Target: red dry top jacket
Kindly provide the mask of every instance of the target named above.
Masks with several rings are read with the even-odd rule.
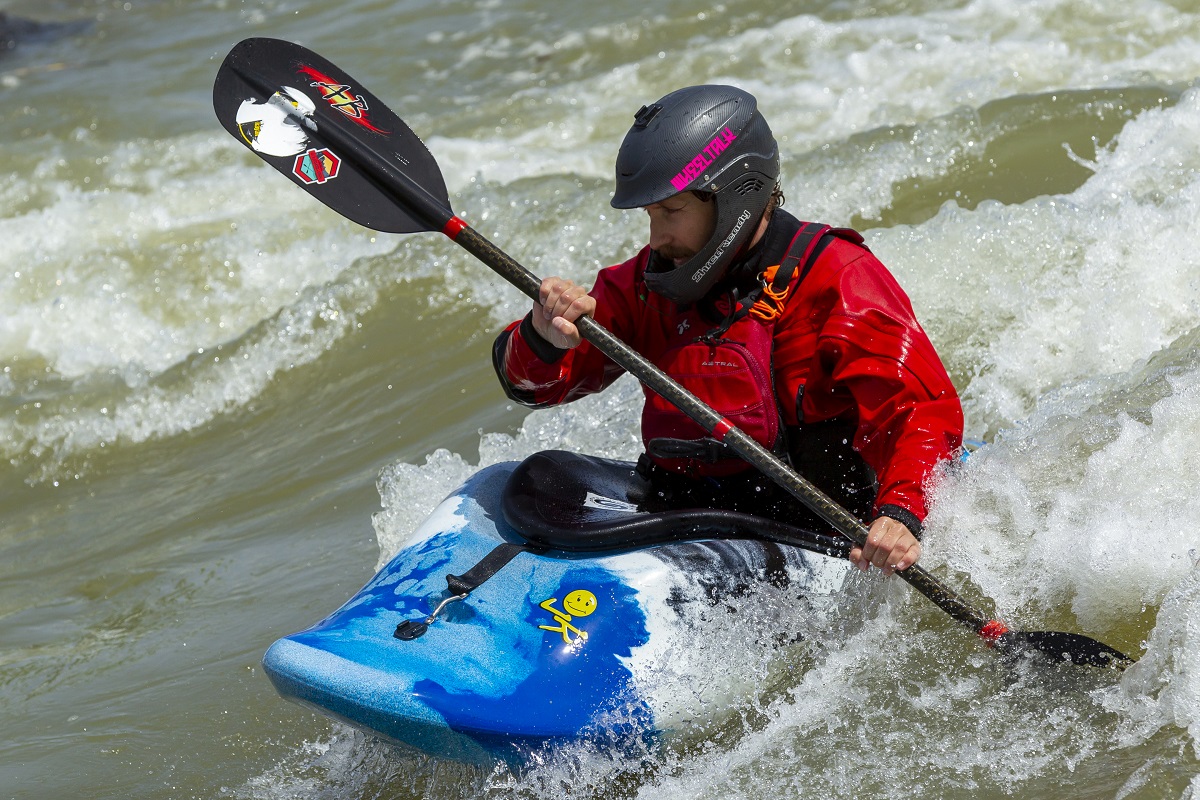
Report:
[[[790,428],[833,420],[849,423],[854,432],[852,446],[875,474],[879,486],[873,509],[909,522],[904,510],[917,519],[917,530],[927,514],[924,484],[937,463],[950,457],[961,444],[963,421],[960,400],[934,348],[918,322],[906,294],[882,263],[867,248],[833,237],[793,293],[775,326],[772,351],[775,395],[784,424]],[[573,350],[560,351],[538,336],[528,321],[513,322],[496,340],[495,365],[508,396],[526,406],[541,407],[567,402],[604,389],[624,371],[586,341]],[[601,271],[590,294],[597,300],[596,321],[655,364],[671,342],[679,340],[675,330],[682,311],[672,302],[647,290],[643,277],[648,247],[633,259]],[[770,232],[754,257],[758,264],[777,265],[800,222],[778,209]]]

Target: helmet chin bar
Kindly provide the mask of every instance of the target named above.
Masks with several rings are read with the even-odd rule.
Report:
[[[646,273],[645,280],[649,289],[681,305],[689,305],[703,298],[728,270],[731,265],[750,243],[757,230],[775,183],[774,178],[757,172],[748,172],[716,191],[712,201],[717,204],[717,216],[712,237],[696,255],[682,264],[664,271]]]

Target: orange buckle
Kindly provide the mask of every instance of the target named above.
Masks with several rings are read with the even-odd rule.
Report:
[[[762,294],[750,309],[749,313],[764,322],[774,322],[782,314],[786,300],[790,291],[790,287],[785,287],[779,291],[775,291],[772,286],[772,282],[777,272],[779,267],[775,265],[767,269],[759,276],[759,280],[763,287]]]

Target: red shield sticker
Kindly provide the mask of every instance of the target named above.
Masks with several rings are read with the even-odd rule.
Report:
[[[293,169],[294,174],[307,184],[322,184],[336,177],[340,167],[340,159],[326,148],[316,149],[310,148],[304,153],[297,155]]]

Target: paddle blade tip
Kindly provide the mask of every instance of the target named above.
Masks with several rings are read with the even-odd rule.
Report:
[[[1046,656],[1054,661],[1068,661],[1076,665],[1123,670],[1137,661],[1133,658],[1099,641],[1083,635],[1051,631],[1022,632],[1008,631],[996,638],[993,646],[1004,653],[1019,654],[1035,652]]]
[[[442,232],[453,217],[444,178],[431,152],[411,129],[360,82],[324,58],[299,45],[281,39],[247,38],[232,48],[219,69],[213,85],[213,105],[219,122],[232,136],[306,192],[336,212],[362,226],[386,233]]]

